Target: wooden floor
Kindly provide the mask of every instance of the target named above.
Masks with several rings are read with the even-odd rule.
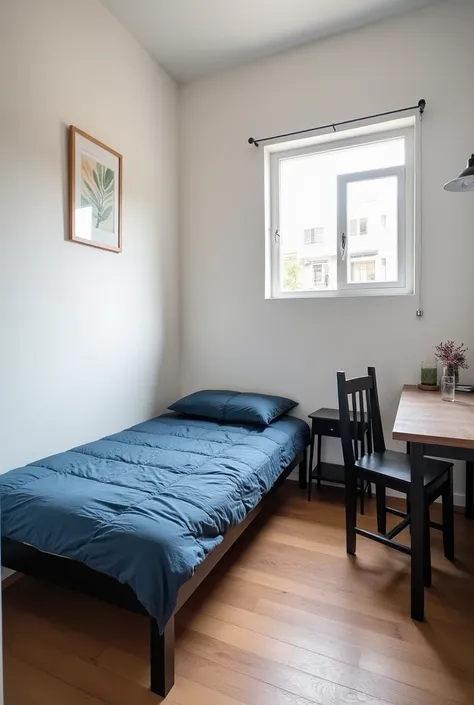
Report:
[[[433,531],[433,586],[427,593],[427,622],[420,626],[409,619],[409,558],[359,537],[357,559],[350,559],[345,555],[342,493],[326,487],[309,505],[293,482],[283,486],[278,511],[255,534],[236,549],[219,574],[211,577],[178,616],[177,681],[166,702],[175,705],[355,705],[473,705],[474,695],[474,522],[466,522],[461,514],[456,517],[458,563],[454,567],[443,559],[439,534]],[[45,586],[26,577],[4,591],[5,705],[156,705],[161,700],[148,691],[148,620],[119,610],[74,593]],[[369,514],[361,525],[373,527],[373,503],[369,503]]]

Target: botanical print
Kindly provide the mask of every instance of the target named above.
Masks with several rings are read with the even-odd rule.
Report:
[[[81,155],[81,207],[92,207],[93,221],[94,227],[107,232],[114,232],[115,188],[115,176],[114,171],[89,156]]]
[[[69,228],[69,240],[118,253],[122,252],[122,229],[121,225],[122,197],[122,155],[71,124],[69,131],[69,203],[70,207]]]

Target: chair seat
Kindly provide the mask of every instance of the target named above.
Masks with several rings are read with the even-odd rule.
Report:
[[[377,453],[367,454],[355,461],[355,467],[367,473],[380,476],[386,481],[391,479],[398,484],[403,483],[409,486],[411,480],[410,455],[400,452],[387,450],[383,453]],[[440,479],[453,467],[453,463],[448,462],[425,457],[424,462],[424,482],[425,486],[429,485],[436,480]]]

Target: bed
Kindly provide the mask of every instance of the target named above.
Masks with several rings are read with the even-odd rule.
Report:
[[[0,477],[0,496],[2,504],[2,564],[9,568],[64,584],[130,609],[145,611],[151,618],[151,690],[165,697],[174,683],[174,615],[225,553],[268,502],[278,486],[298,464],[301,487],[306,483],[306,450],[309,440],[309,428],[302,420],[286,415],[265,426],[209,420],[169,413],[105,438],[11,471]]]

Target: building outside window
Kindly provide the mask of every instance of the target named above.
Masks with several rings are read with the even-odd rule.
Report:
[[[328,262],[319,262],[314,264],[313,265],[313,279],[315,287],[327,287],[329,283],[329,277]]]
[[[349,223],[349,235],[353,237],[359,235],[367,235],[368,231],[368,217],[362,218],[352,218]]]
[[[375,281],[376,275],[376,263],[375,258],[371,260],[359,261],[351,261],[351,280],[353,283],[362,282]]]
[[[308,229],[304,229],[304,244],[319,244],[323,243],[324,239],[324,227],[315,227]]]

